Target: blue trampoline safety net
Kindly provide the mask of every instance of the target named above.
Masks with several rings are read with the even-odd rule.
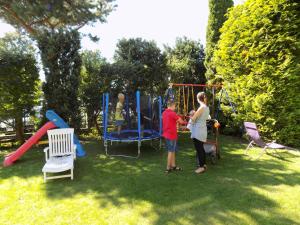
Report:
[[[133,96],[129,96],[125,95],[125,99],[120,105],[120,101],[117,96],[110,96],[107,92],[103,96],[103,130],[104,128],[103,136],[104,140],[137,141],[148,140],[160,138],[161,134],[162,125],[161,116],[162,106],[161,97],[153,98],[149,96],[141,96],[139,91]]]

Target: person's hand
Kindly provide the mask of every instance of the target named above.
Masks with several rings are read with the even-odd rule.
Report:
[[[191,117],[195,114],[195,110],[191,110],[189,113],[190,118]]]

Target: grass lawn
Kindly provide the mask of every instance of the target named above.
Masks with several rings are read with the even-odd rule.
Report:
[[[32,149],[22,157],[20,161],[8,168],[0,167],[0,224],[35,224],[114,224],[221,224],[259,224],[268,225],[281,224],[285,225],[300,224],[300,152],[282,150],[278,155],[265,155],[256,161],[242,154],[247,145],[237,138],[222,136],[222,159],[215,165],[208,164],[208,172],[201,175],[194,174],[195,161],[192,143],[185,133],[180,136],[180,151],[177,158],[178,165],[183,167],[185,171],[164,175],[166,153],[163,149],[159,151],[146,146],[142,147],[142,154],[139,160],[105,156],[102,144],[96,141],[85,141],[84,146],[88,155],[75,161],[75,180],[65,179],[54,180],[44,183],[41,171],[44,161],[44,156],[41,148]],[[136,145],[118,145],[118,151],[136,152]],[[8,150],[1,150],[0,155],[1,164]]]

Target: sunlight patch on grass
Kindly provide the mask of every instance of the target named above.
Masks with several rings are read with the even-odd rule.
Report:
[[[132,200],[122,197],[117,198],[118,204],[109,201],[108,199],[119,195],[118,191],[114,190],[106,194],[103,198],[97,192],[90,192],[87,194],[75,194],[70,197],[53,199],[49,198],[45,190],[45,185],[40,177],[32,177],[29,179],[23,179],[16,177],[12,177],[3,181],[0,187],[1,193],[6,193],[1,195],[0,200],[0,210],[1,208],[0,224],[153,224],[157,217],[152,204],[147,201],[142,201]],[[68,191],[69,186],[63,191]],[[13,219],[10,222],[9,218]]]
[[[224,224],[224,220],[226,220],[226,218],[230,218],[231,222],[227,222],[226,224],[241,224],[254,225],[258,225],[254,218],[245,213],[239,212],[241,211],[230,210],[228,211],[222,212],[218,212],[216,216],[211,218],[209,221],[210,221],[210,224],[219,225],[220,225]]]
[[[216,165],[208,164],[208,171],[201,175],[195,174],[195,152],[188,134],[184,134],[179,140],[180,150],[177,155],[177,163],[185,169],[180,172],[167,175],[164,172],[167,154],[164,149],[157,151],[146,145],[142,147],[142,156],[138,159],[129,159],[106,156],[102,144],[96,141],[86,141],[84,147],[88,155],[83,158],[78,158],[75,162],[75,180],[63,179],[50,181],[45,184],[41,170],[44,163],[44,156],[41,148],[35,148],[29,151],[14,165],[6,168],[0,167],[0,225],[13,224],[69,224],[114,224],[152,224],[156,225],[175,224],[210,224],[214,225],[225,224],[235,225],[246,224],[283,225],[300,223],[300,206],[297,201],[300,197],[300,156],[299,152],[282,151],[277,155],[264,154],[258,161],[245,155],[243,150],[247,147],[240,139],[229,137],[221,137],[221,158]],[[115,151],[132,153],[137,151],[135,145],[125,145],[114,148]],[[259,153],[260,149],[255,148],[248,153],[255,156]],[[1,161],[7,152],[0,151]]]

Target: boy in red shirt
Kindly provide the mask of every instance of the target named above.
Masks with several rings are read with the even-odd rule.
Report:
[[[176,167],[175,158],[175,154],[177,150],[177,141],[178,137],[177,132],[177,123],[179,123],[183,124],[184,122],[176,113],[175,111],[176,107],[176,103],[173,101],[169,101],[167,105],[168,108],[163,112],[162,116],[163,128],[163,132],[162,136],[166,139],[166,148],[168,152],[167,163],[167,168],[165,172],[169,173],[174,170],[176,171],[180,171],[183,169],[177,166]]]

